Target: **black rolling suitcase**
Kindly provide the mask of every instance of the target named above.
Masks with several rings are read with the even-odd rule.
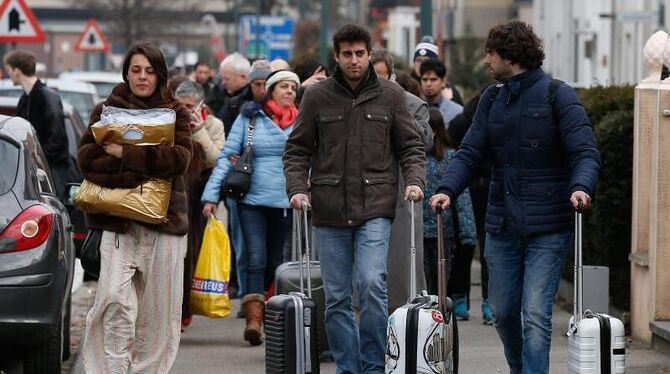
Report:
[[[301,272],[304,272],[307,264],[299,261],[298,243],[305,238],[301,233],[301,211],[295,210],[293,212],[292,249],[292,257],[291,261],[281,264],[275,271],[275,294],[289,294],[292,292],[302,292],[300,287]],[[320,317],[323,316],[325,309],[325,292],[321,275],[321,270],[319,261],[309,261],[310,270],[311,292],[311,297],[315,304]],[[318,328],[319,357],[320,361],[332,361],[332,355],[329,349],[325,327],[324,318],[317,318]],[[316,255],[313,244],[310,255]],[[310,232],[305,232],[306,236]]]
[[[306,264],[310,265],[310,255],[307,213],[307,208],[303,207],[302,213],[304,221],[305,242],[304,251],[302,245],[299,246],[300,292],[292,292],[288,294],[279,294],[272,297],[267,302],[265,312],[265,351],[266,373],[305,374],[319,374],[319,362],[317,310],[316,305],[311,297],[311,273],[310,266],[303,266],[303,256]],[[304,294],[304,273],[302,269],[307,271],[307,295]]]

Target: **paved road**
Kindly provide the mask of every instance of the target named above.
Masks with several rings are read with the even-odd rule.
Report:
[[[245,322],[232,316],[221,320],[214,320],[202,317],[195,317],[193,323],[182,336],[178,357],[171,374],[252,374],[264,372],[264,346],[253,347],[247,346],[241,337]],[[501,346],[493,327],[482,325],[480,309],[481,301],[479,285],[474,285],[472,292],[472,302],[471,319],[459,323],[461,354],[460,373],[508,373]],[[670,374],[670,358],[633,342],[627,348],[627,372],[634,374]],[[569,313],[555,307],[554,339],[551,354],[551,374],[566,374],[567,342],[565,335]],[[328,374],[336,373],[334,363],[322,363],[321,373]],[[72,372],[79,374],[84,372],[79,361]],[[479,268],[475,265],[473,269],[473,280],[479,279]],[[233,301],[235,312],[239,305],[238,300]]]

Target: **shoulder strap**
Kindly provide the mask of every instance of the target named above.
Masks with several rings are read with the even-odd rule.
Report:
[[[253,133],[255,126],[256,119],[256,115],[254,113],[250,118],[248,127],[247,132],[247,144],[248,146],[252,146],[253,142]]]
[[[494,83],[490,86],[494,87],[492,89],[492,93],[490,96],[490,101],[493,102],[497,97],[501,89],[504,85],[505,84],[499,83]]]
[[[555,104],[556,100],[556,93],[558,89],[564,82],[560,80],[556,79],[552,79],[548,87],[549,99],[549,103],[552,109],[553,118],[556,123],[560,120],[558,111]]]
[[[493,87],[491,89],[491,93],[489,96],[489,106],[488,110],[486,114],[487,118],[490,111],[492,107],[493,103],[496,99],[501,89],[504,85],[505,84],[499,83],[494,83],[489,86],[489,87]],[[489,89],[485,89],[484,92],[485,92]]]

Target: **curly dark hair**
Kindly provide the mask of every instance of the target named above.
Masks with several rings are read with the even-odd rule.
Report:
[[[517,21],[513,21],[508,23],[498,25],[492,28],[489,32],[485,48],[487,53],[496,52],[503,59],[510,60],[513,64],[518,64],[525,69],[533,69],[541,66],[545,57],[542,41],[534,32],[531,26],[523,22]]]
[[[371,51],[371,34],[364,28],[360,26],[353,24],[348,24],[341,27],[333,36],[333,48],[336,55],[339,55],[340,49],[340,42],[348,42],[352,43],[357,42],[364,42],[366,45],[367,52]]]

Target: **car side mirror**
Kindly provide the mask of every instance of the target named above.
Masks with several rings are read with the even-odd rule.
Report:
[[[69,206],[74,206],[74,199],[79,192],[81,184],[77,183],[68,183],[65,188],[66,204],[64,205]]]
[[[37,167],[36,173],[38,180],[38,185],[41,193],[53,194],[53,189],[50,183],[49,178],[45,170],[38,168]]]

